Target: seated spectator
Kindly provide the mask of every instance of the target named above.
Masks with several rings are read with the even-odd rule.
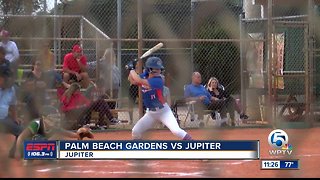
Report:
[[[9,60],[7,59],[6,58],[6,49],[2,46],[0,46],[0,68],[1,66],[3,67],[11,70],[12,73],[13,73],[12,65],[11,64]],[[20,92],[19,83],[14,83],[13,85],[15,89],[16,95],[18,97],[20,97]],[[12,74],[12,75],[11,79],[16,79],[15,76],[15,74]]]
[[[12,70],[14,77],[15,77],[17,73],[16,73],[19,63],[19,51],[17,46],[15,42],[10,40],[10,34],[8,31],[4,30],[3,29],[0,33],[1,43],[0,41],[0,45],[2,48],[3,46],[6,52],[5,56],[5,60],[6,59],[10,62]]]
[[[55,67],[54,55],[51,51],[49,43],[50,42],[44,41],[40,43],[40,45],[38,54],[37,59],[42,65],[42,71],[44,75],[44,78],[47,83],[47,88],[51,88],[54,89],[55,87],[55,82],[54,78],[56,73],[61,73],[57,71],[56,72]]]
[[[105,115],[107,116],[109,120],[113,123],[118,123],[118,120],[111,115],[108,104],[104,100],[101,90],[99,87],[95,88],[90,94],[90,99],[80,92],[80,85],[77,83],[73,83],[70,85],[63,82],[62,84],[63,86],[59,88],[58,92],[58,96],[60,100],[61,104],[61,109],[65,114],[66,120],[69,122],[65,122],[66,124],[65,129],[75,129],[81,127],[82,125],[89,124],[91,119],[91,114],[93,110],[99,112],[99,120],[98,124],[100,129],[103,129],[104,124],[103,120]],[[90,100],[92,97],[93,101]]]
[[[104,79],[104,81],[106,92],[109,97],[114,99],[118,98],[119,88],[120,90],[120,85],[121,73],[119,67],[116,66],[116,57],[113,49],[111,48],[107,48],[104,53],[103,57],[101,58],[99,62],[100,62],[99,66],[100,72],[99,76]],[[110,108],[114,109],[116,104],[114,103],[109,103]]]
[[[226,126],[227,117],[226,115],[227,111],[226,106],[219,102],[213,97],[211,95],[207,90],[201,83],[202,83],[201,74],[198,72],[194,72],[192,75],[192,83],[188,85],[185,87],[184,96],[185,97],[187,101],[195,101],[196,103],[194,106],[197,114],[200,119],[203,117],[203,112],[202,112],[204,109],[215,110],[220,107],[221,119],[222,117],[222,122],[221,126]]]
[[[28,120],[31,120],[35,118],[39,117],[38,109],[39,109],[44,105],[49,103],[50,102],[46,102],[46,83],[42,69],[42,65],[40,61],[34,61],[32,68],[32,71],[27,74],[26,76],[26,80],[23,85],[23,94],[22,101],[26,103],[27,117]]]
[[[51,51],[49,42],[43,41],[40,45],[38,54],[37,59],[38,60],[42,63],[42,68],[44,72],[51,71],[55,69],[55,66],[54,55]]]
[[[10,69],[10,61],[5,58],[6,54],[6,51],[4,47],[0,46],[0,66],[4,66],[9,69]]]
[[[234,119],[234,111],[235,109],[240,116],[240,119],[248,119],[248,116],[244,113],[239,100],[234,99],[232,96],[228,95],[227,94],[224,88],[219,83],[218,79],[214,77],[211,77],[208,82],[206,86],[207,89],[211,95],[218,102],[224,101],[226,103],[222,103],[226,105],[231,118],[232,119]]]
[[[22,126],[19,125],[20,121],[17,116],[17,112],[16,105],[17,104],[16,97],[15,89],[13,86],[12,72],[9,68],[4,66],[0,66],[0,130],[7,133],[13,134],[16,138],[10,150],[9,155],[10,159],[14,157],[14,155],[16,147],[16,142],[18,137],[22,131],[23,130]]]
[[[64,56],[63,67],[63,79],[65,83],[79,82],[83,88],[87,88],[90,82],[88,73],[87,72],[87,60],[86,56],[82,54],[82,48],[78,45],[74,45],[76,46],[73,46],[72,52],[67,54]]]
[[[85,118],[86,116],[85,122],[82,122],[82,124],[88,124],[91,118],[91,114],[94,110],[95,111],[99,113],[99,119],[97,125],[101,130],[105,129],[104,117],[106,116],[112,124],[113,123],[117,123],[119,122],[116,117],[115,119],[113,116],[111,112],[110,113],[110,108],[108,104],[105,100],[107,97],[105,89],[104,81],[103,79],[99,79],[95,85],[92,81],[90,89],[88,87],[88,96],[87,94],[88,99],[91,99],[91,104],[86,113]]]

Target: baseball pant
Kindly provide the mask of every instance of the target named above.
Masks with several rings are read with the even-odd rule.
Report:
[[[152,128],[156,121],[161,121],[164,125],[168,127],[173,134],[181,139],[185,139],[188,135],[186,131],[182,130],[179,126],[175,117],[170,108],[167,104],[164,104],[164,108],[154,111],[149,111],[147,110],[145,115],[140,119],[134,127],[133,126],[132,133],[133,139],[141,139],[144,132],[148,131],[147,130]]]

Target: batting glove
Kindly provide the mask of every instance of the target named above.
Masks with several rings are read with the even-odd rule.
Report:
[[[143,77],[147,78],[149,76],[149,72],[145,69],[144,69],[142,74],[140,75]]]
[[[137,62],[137,60],[133,60],[129,61],[127,65],[124,67],[128,70],[134,70]]]

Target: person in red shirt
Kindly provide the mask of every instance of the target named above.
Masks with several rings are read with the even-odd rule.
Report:
[[[69,83],[71,83],[68,81],[72,80],[74,82],[80,82],[83,88],[87,88],[89,84],[89,76],[87,72],[87,60],[86,56],[82,54],[82,48],[78,45],[74,45],[72,51],[64,56],[63,69],[63,78],[64,82]]]
[[[80,124],[84,121],[87,110],[90,107],[91,101],[83,95],[80,91],[80,84],[76,83],[73,83],[70,85],[64,82],[62,82],[57,89],[57,95],[60,101],[60,106],[61,110],[65,115],[65,121],[61,124],[63,124],[63,128],[69,130],[74,130],[79,128]]]
[[[109,109],[108,103],[104,101],[104,97],[105,91],[101,90],[100,80],[99,82],[99,86],[95,87],[90,92],[89,97],[88,97],[80,91],[80,85],[77,83],[73,83],[70,85],[64,82],[58,85],[57,91],[57,95],[60,101],[60,106],[61,110],[65,115],[65,119],[63,127],[70,130],[74,130],[83,126],[90,123],[92,110],[93,111],[99,112],[99,119],[97,127],[104,131],[104,115],[108,118],[111,123],[116,124],[120,122],[115,118],[113,116]]]

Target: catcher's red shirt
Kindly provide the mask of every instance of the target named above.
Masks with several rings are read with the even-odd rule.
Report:
[[[63,88],[58,88],[57,90],[57,94],[59,99],[61,103],[61,110],[64,112],[83,107],[89,107],[91,102],[88,98],[87,98],[79,91],[74,92],[71,96],[70,98],[67,98],[64,93],[65,89]]]

